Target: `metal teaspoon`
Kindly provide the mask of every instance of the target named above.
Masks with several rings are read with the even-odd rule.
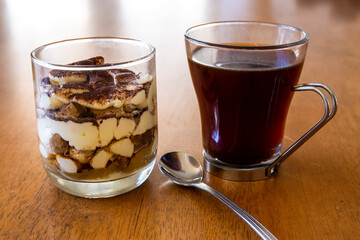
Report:
[[[203,176],[203,169],[201,165],[197,159],[189,154],[181,152],[171,152],[167,153],[160,158],[159,165],[159,169],[164,175],[175,183],[184,186],[191,186],[196,187],[205,191],[209,193],[217,198],[226,205],[230,208],[248,224],[262,239],[271,240],[276,240],[277,238],[270,232],[266,228],[247,212],[221,193],[202,182]]]

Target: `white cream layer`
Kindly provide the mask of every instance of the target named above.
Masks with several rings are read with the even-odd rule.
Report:
[[[42,118],[37,118],[37,126],[39,139],[46,149],[50,149],[50,140],[55,133],[59,134],[64,140],[69,142],[69,145],[74,147],[79,150],[94,150],[98,147],[102,147],[106,146],[114,139],[119,139],[141,134],[154,127],[157,123],[156,116],[151,114],[149,111],[144,111],[141,116],[139,123],[135,124],[134,120],[127,118],[122,118],[118,120],[115,118],[111,118],[97,121],[97,126],[90,122],[78,123],[71,121],[66,121],[68,122],[54,120],[46,116]]]

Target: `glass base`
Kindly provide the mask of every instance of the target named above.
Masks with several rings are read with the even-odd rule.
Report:
[[[132,190],[139,186],[148,178],[152,171],[155,164],[155,157],[154,160],[144,168],[140,171],[126,177],[114,180],[101,182],[86,182],[70,180],[62,178],[53,173],[45,168],[48,175],[54,184],[63,191],[68,193],[72,195],[87,198],[103,198],[112,197],[118,195],[123,194]]]
[[[280,153],[275,155],[270,159],[264,162],[257,164],[243,166],[228,164],[230,163],[225,163],[217,159],[212,157],[207,153],[203,150],[204,164],[205,170],[211,174],[216,176],[227,180],[240,181],[251,181],[267,179],[273,174],[277,172],[277,167],[275,167],[270,170],[269,168],[275,160],[279,157]]]

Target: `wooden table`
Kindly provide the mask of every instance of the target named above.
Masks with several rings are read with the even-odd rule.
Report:
[[[240,182],[228,181],[206,174],[205,182],[222,192],[250,213],[280,239],[360,239],[360,13],[360,4],[358,0],[336,1],[313,0],[197,1],[120,1],[116,0],[94,1],[40,1],[0,0],[0,235],[0,239],[258,239],[257,235],[239,217],[213,197],[199,190],[175,186],[164,177],[156,167],[147,181],[138,188],[126,194],[112,198],[91,200],[71,196],[59,190],[51,183],[42,166],[38,150],[30,59],[29,55],[31,50],[43,44],[63,39],[92,36],[119,36],[144,39],[157,47],[158,102],[159,122],[159,145],[158,158],[166,152],[174,150],[187,151],[202,160],[202,151],[199,112],[186,60],[183,34],[188,27],[204,22],[224,20],[256,20],[294,25],[307,31],[311,38],[300,82],[321,82],[330,86],[335,92],[339,100],[339,110],[335,118],[282,164],[279,174],[267,180],[252,182]],[[294,97],[287,123],[286,140],[296,139],[312,125],[322,114],[322,102],[316,94],[298,93]]]

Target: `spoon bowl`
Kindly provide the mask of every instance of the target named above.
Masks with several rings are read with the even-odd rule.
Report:
[[[239,216],[263,239],[271,240],[275,240],[277,238],[269,232],[266,228],[247,212],[221,193],[202,182],[204,173],[201,165],[197,159],[191,155],[183,152],[170,152],[162,156],[159,161],[159,169],[164,175],[175,183],[184,186],[191,186],[196,187],[205,191],[209,193],[217,198],[230,208]]]
[[[162,173],[174,182],[180,185],[189,186],[195,183],[199,183],[202,181],[204,173],[203,174],[203,169],[201,165],[197,160],[197,159],[190,155],[186,153],[180,152],[171,152],[162,156],[159,162],[159,168]]]

